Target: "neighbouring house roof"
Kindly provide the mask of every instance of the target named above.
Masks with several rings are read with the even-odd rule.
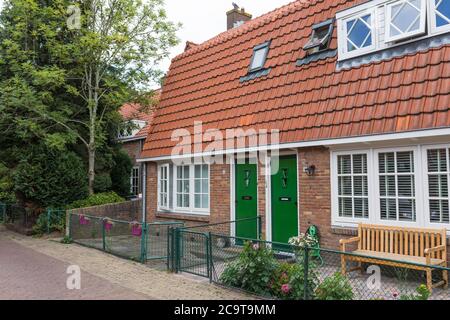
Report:
[[[120,108],[119,112],[124,120],[127,121],[136,120],[141,121],[145,121],[146,125],[140,130],[131,138],[136,139],[146,139],[151,127],[154,117],[155,111],[155,107],[147,108],[143,109],[141,105],[129,103],[130,104],[125,104]],[[159,101],[161,94],[161,89],[155,91],[153,98],[154,101]]]
[[[339,68],[335,51],[337,47],[337,33],[334,29],[329,51],[322,55],[308,57],[302,48],[309,41],[313,25],[334,17],[336,12],[366,1],[330,0],[305,1],[299,0],[246,23],[240,27],[227,31],[204,43],[195,46],[173,59],[142,155],[146,159],[170,155],[177,142],[171,139],[172,132],[177,129],[186,129],[193,133],[194,121],[203,121],[203,132],[209,129],[218,129],[222,131],[235,128],[250,129],[279,129],[281,143],[285,143],[412,131],[450,126],[450,46],[448,42],[436,47],[432,47],[379,61],[369,61],[352,68]],[[271,43],[265,67],[271,71],[255,78],[246,78],[254,47],[271,39]]]

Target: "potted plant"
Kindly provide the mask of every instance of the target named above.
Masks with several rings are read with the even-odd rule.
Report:
[[[90,220],[89,218],[83,215],[80,215],[79,217],[79,221],[80,225],[88,225]]]
[[[110,232],[112,228],[114,223],[110,220],[107,218],[105,218],[103,223],[104,223],[105,230],[109,232]]]
[[[138,237],[142,236],[142,226],[139,222],[135,221],[134,221],[130,223],[131,227],[131,231],[132,235]]]

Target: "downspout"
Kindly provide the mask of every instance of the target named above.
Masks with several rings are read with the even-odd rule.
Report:
[[[142,178],[142,222],[144,225],[147,221],[146,208],[146,196],[147,198],[146,189],[147,182],[146,179],[147,174],[146,170],[147,170],[146,162],[143,162],[141,166]]]

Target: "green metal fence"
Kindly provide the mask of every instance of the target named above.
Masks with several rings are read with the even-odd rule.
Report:
[[[125,221],[89,215],[71,214],[69,220],[69,237],[76,243],[85,246],[101,250],[120,257],[144,263],[149,260],[154,260],[158,259],[167,261],[169,244],[169,228],[182,227],[184,224],[180,222],[159,222],[144,224],[136,222]]]
[[[6,221],[6,214],[7,204],[4,203],[0,203],[0,224],[4,224]]]
[[[170,251],[173,255],[167,264],[172,272],[185,272],[204,277],[217,284],[238,289],[269,298],[284,299],[299,299],[394,300],[418,300],[422,299],[439,300],[449,300],[450,296],[448,286],[439,286],[428,293],[425,271],[417,270],[423,267],[432,269],[433,283],[438,283],[448,277],[449,268],[370,257],[365,263],[352,262],[342,257],[360,257],[355,254],[326,249],[305,248],[255,239],[249,239],[230,236],[223,233],[212,231],[214,226],[203,226],[199,227],[171,229]],[[388,266],[387,261],[397,266]],[[343,265],[347,272],[343,276]]]

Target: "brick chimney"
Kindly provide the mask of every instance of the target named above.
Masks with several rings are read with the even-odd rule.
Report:
[[[234,8],[226,13],[227,17],[227,30],[229,30],[235,28],[252,19],[252,15],[248,13],[246,13],[244,8],[240,8],[237,4],[233,3]]]

